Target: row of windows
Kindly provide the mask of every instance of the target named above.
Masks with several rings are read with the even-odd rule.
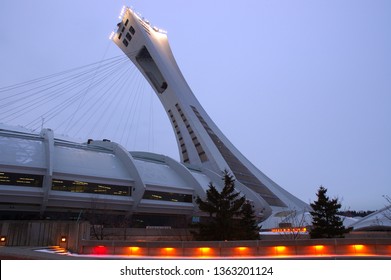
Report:
[[[107,184],[103,184],[80,181],[76,181],[64,180],[52,179],[52,190],[73,192],[86,193],[104,194],[111,195],[120,195],[124,196],[131,195],[131,186],[124,186]],[[24,174],[18,173],[4,172],[0,172],[0,185],[7,185],[29,187],[43,187],[43,175]]]
[[[171,110],[168,111],[171,120],[175,129],[177,136],[178,139],[180,144],[182,156],[185,163],[189,162],[189,159],[186,147],[177,122]]]
[[[132,35],[136,34],[135,33],[135,30],[133,26],[130,26],[127,33],[126,31],[126,33],[125,37],[122,42],[127,47],[132,39]],[[121,31],[118,35],[118,39],[121,39],[123,35],[125,30],[125,26],[127,26],[129,22],[129,19],[127,19],[124,25],[121,30]]]
[[[99,194],[112,195],[127,196],[131,195],[131,187],[129,186],[116,185],[95,183],[80,181],[62,180],[56,179],[52,179],[52,190],[70,192]]]
[[[129,196],[131,195],[131,186],[127,186],[107,184],[95,183],[73,180],[68,180],[52,179],[52,190],[59,191],[82,193],[86,193],[110,195]],[[0,172],[0,185],[9,185],[29,187],[42,187],[43,179],[43,175],[22,174],[7,172]],[[143,195],[143,199],[159,200],[175,202],[181,202],[192,203],[192,195],[176,193],[153,191],[146,190]]]
[[[178,103],[174,106],[176,106],[177,110],[186,126],[187,129],[189,133],[193,143],[196,149],[201,162],[204,162],[208,160],[208,159],[204,150],[202,147],[201,143],[199,142],[197,137],[194,132],[189,123]]]
[[[32,187],[42,187],[43,181],[43,175],[21,174],[17,173],[5,172],[0,172],[0,185],[11,185],[15,186]]]
[[[220,139],[212,130],[195,107],[191,106],[192,109],[216,146],[234,174],[236,179],[260,195],[265,201],[271,205],[276,206],[286,206],[283,202],[260,181],[230,150]]]
[[[130,33],[133,35],[135,34],[135,30],[133,26],[130,26],[129,29]],[[124,25],[125,27],[123,27],[121,32],[122,32],[126,29],[124,28],[127,27],[128,23],[129,23],[129,19],[126,19],[126,21]]]
[[[175,193],[163,192],[156,191],[146,190],[143,195],[143,199],[158,200],[176,202],[181,202],[192,203],[192,195],[186,194]]]

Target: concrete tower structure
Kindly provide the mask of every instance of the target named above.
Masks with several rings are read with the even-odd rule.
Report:
[[[208,115],[200,104],[187,83],[180,70],[171,51],[166,33],[158,28],[154,27],[131,9],[126,7],[121,13],[121,21],[118,25],[118,29],[111,39],[128,57],[136,66],[151,85],[165,109],[174,131],[182,163],[195,165],[201,168],[205,174],[210,174],[213,178],[217,174],[221,176],[223,170],[227,170],[235,176],[237,190],[243,193],[253,204],[257,214],[262,220],[289,210],[303,210],[309,206],[282,188],[259,170],[244,156],[236,148],[224,135]]]

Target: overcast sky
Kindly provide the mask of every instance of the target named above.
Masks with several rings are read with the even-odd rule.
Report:
[[[187,81],[202,105],[233,144],[261,170],[284,188],[307,203],[313,201],[319,185],[326,187],[330,196],[341,199],[343,209],[358,210],[373,210],[382,208],[386,202],[382,195],[391,195],[391,1],[387,0],[296,0],[250,0],[246,1],[208,0],[125,1],[103,0],[64,1],[46,0],[0,0],[0,87],[22,82],[120,55],[120,51],[108,38],[118,21],[119,12],[124,4],[131,6],[153,24],[167,31],[173,53]],[[115,115],[110,115],[108,128],[97,135],[84,135],[91,127],[70,131],[54,131],[82,139],[101,137],[118,141],[131,150],[146,150],[179,158],[173,131],[160,103],[148,87],[138,87],[142,93],[143,104],[132,110],[137,114],[129,129],[132,133],[125,137],[121,134],[124,124],[116,124]],[[55,129],[56,123],[46,122],[43,126]],[[136,89],[129,86],[127,94],[135,94]],[[9,123],[25,125],[21,119]]]

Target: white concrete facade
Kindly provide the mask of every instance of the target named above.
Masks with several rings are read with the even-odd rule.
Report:
[[[199,170],[184,165],[166,156],[143,152],[129,152],[119,144],[108,141],[96,141],[90,140],[86,143],[75,143],[56,138],[50,129],[44,129],[38,134],[7,127],[0,124],[0,213],[12,212],[37,213],[44,214],[50,212],[70,212],[77,213],[91,210],[115,214],[130,215],[137,213],[183,215],[190,217],[198,214],[192,200],[198,195],[204,196],[209,183],[214,181]],[[217,181],[213,183],[221,188],[221,182]]]

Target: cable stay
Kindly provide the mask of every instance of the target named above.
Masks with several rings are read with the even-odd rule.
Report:
[[[56,135],[64,135],[84,142],[88,139],[110,139],[128,148],[153,151],[154,147],[153,123],[155,106],[153,102],[154,94],[150,86],[134,65],[130,63],[128,58],[124,54],[56,73],[11,85],[0,86],[0,122],[5,124],[22,126],[37,134],[44,126],[53,129]]]

